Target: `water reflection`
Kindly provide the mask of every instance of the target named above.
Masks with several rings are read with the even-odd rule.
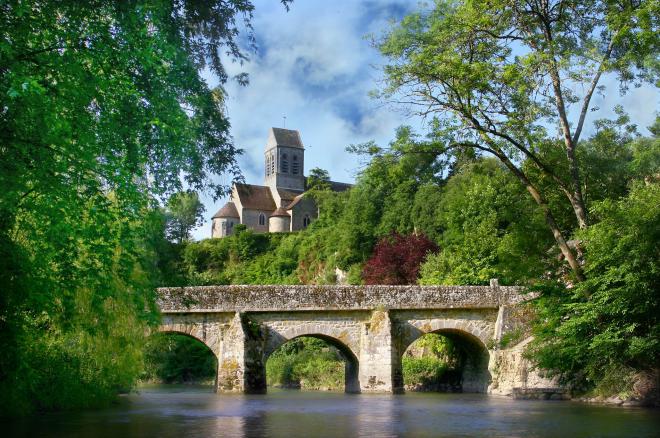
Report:
[[[86,437],[266,437],[328,436],[371,437],[427,436],[540,437],[573,436],[624,437],[655,437],[660,429],[658,410],[644,409],[629,409],[586,405],[568,402],[536,401],[518,401],[475,394],[426,394],[382,395],[287,391],[272,391],[266,395],[217,395],[207,388],[153,387],[123,398],[119,404],[108,409],[78,413],[63,413],[43,415],[22,420],[2,421],[3,436]]]

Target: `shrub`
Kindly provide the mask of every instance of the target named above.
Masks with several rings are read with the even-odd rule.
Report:
[[[366,284],[387,284],[396,285],[417,283],[420,266],[429,253],[437,252],[438,248],[436,244],[423,235],[401,235],[395,232],[379,241],[374,250],[372,257],[366,262],[363,272],[363,279]]]
[[[437,386],[440,382],[443,375],[448,368],[447,364],[441,359],[434,356],[417,357],[403,356],[402,363],[404,382],[405,386],[423,386],[430,387]]]

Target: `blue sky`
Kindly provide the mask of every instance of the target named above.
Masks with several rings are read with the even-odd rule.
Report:
[[[378,67],[384,61],[369,43],[368,35],[379,35],[387,29],[391,20],[398,20],[418,7],[417,1],[298,0],[292,4],[288,13],[277,0],[255,0],[254,28],[258,49],[247,64],[227,64],[230,75],[246,71],[250,76],[250,83],[246,88],[230,81],[225,87],[228,93],[227,108],[234,143],[245,151],[238,159],[247,183],[263,184],[263,151],[269,127],[282,127],[285,114],[287,128],[299,130],[306,149],[305,171],[317,166],[328,170],[333,180],[351,183],[360,167],[357,158],[345,152],[346,146],[373,140],[384,146],[394,137],[395,129],[404,123],[421,130],[422,120],[407,117],[404,112],[369,97],[369,92],[377,88],[380,75]],[[634,89],[621,99],[614,85],[605,99],[595,96],[593,105],[602,109],[589,114],[591,120],[611,115],[611,107],[621,103],[634,121],[644,128],[652,122],[660,104],[660,97],[656,89],[649,87]],[[195,240],[210,237],[211,217],[228,199],[221,199],[216,202],[206,196],[201,196],[207,210],[205,223],[192,233]],[[217,180],[230,184],[228,177],[220,175]],[[604,85],[612,81],[605,78]]]

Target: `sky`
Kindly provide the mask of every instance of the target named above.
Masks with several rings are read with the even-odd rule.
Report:
[[[225,64],[231,76],[245,71],[250,77],[250,85],[242,86],[231,80],[224,86],[228,94],[226,105],[234,143],[245,152],[237,160],[247,183],[263,184],[263,152],[270,127],[282,127],[299,130],[305,149],[305,171],[317,167],[328,170],[332,180],[352,183],[361,167],[358,158],[344,151],[347,146],[373,140],[383,147],[393,139],[397,126],[410,125],[423,135],[424,124],[422,120],[407,115],[403,109],[398,109],[371,97],[369,92],[377,89],[381,75],[379,67],[385,63],[370,41],[369,35],[379,36],[388,29],[392,20],[399,20],[418,8],[417,1],[376,0],[370,1],[342,0],[299,0],[293,2],[288,12],[277,0],[255,0],[253,24],[258,50],[249,54],[250,61],[241,65],[234,63]],[[651,124],[660,105],[658,89],[647,87],[632,90],[621,99],[615,86],[605,98],[594,96],[593,105],[602,109],[589,114],[584,134],[589,135],[589,120],[611,116],[611,108],[616,104],[622,104],[633,120],[642,128]],[[206,210],[204,224],[192,231],[195,240],[211,237],[211,216],[229,199],[223,198],[216,201],[202,194]],[[217,180],[227,185],[231,183],[229,176],[218,175]],[[208,84],[214,85],[218,82],[207,75]],[[611,78],[604,78],[604,85],[612,82]]]

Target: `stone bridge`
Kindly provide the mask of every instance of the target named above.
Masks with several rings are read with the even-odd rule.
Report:
[[[522,290],[516,287],[501,287],[494,280],[490,286],[215,286],[158,289],[158,303],[163,316],[159,331],[184,333],[206,344],[218,359],[216,391],[236,391],[250,393],[262,393],[266,391],[265,363],[269,356],[287,341],[302,336],[310,336],[324,339],[339,349],[346,362],[346,392],[403,392],[402,356],[409,345],[426,333],[438,333],[448,337],[465,353],[466,362],[461,375],[462,391],[507,394],[536,392],[549,393],[555,385],[531,370],[521,353],[526,331]]]

